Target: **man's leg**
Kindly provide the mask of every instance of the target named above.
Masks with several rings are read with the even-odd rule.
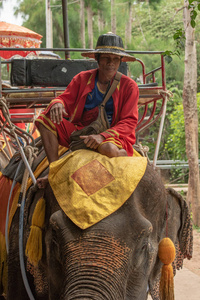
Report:
[[[58,146],[59,146],[57,138],[54,134],[43,125],[40,122],[38,125],[39,133],[40,131],[42,141],[49,164],[54,161],[55,161],[59,159],[58,152]],[[37,184],[39,188],[45,188],[48,182],[48,176],[45,176],[45,177],[37,179]]]
[[[43,125],[40,123],[39,122],[38,127],[39,131],[41,135],[42,142],[47,156],[47,158],[49,162],[50,163],[59,159],[58,152],[58,147],[59,145],[57,137],[49,130]]]
[[[126,150],[124,149],[120,149],[115,145],[113,143],[109,143],[109,142],[99,146],[98,148],[98,152],[111,158],[111,157],[128,156]]]

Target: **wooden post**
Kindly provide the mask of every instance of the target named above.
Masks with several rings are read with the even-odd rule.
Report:
[[[64,37],[64,46],[65,48],[69,48],[70,47],[69,44],[69,36],[68,19],[68,15],[67,0],[62,0],[62,4],[63,20]],[[70,54],[67,50],[65,53],[65,59],[69,59],[70,58]]]

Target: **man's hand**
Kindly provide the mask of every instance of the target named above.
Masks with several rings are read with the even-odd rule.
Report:
[[[101,135],[99,134],[97,135],[81,136],[79,137],[82,139],[84,139],[84,142],[87,147],[93,149],[97,149],[100,144],[102,143],[105,138]]]
[[[64,106],[60,103],[56,103],[51,107],[50,112],[50,118],[53,123],[61,124],[59,123],[62,122],[63,118],[63,116],[68,116],[67,112],[65,110]]]

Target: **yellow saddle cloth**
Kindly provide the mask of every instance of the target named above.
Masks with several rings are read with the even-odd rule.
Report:
[[[78,150],[50,164],[49,181],[56,198],[60,206],[67,216],[78,226],[82,229],[86,229],[114,212],[121,207],[134,191],[145,172],[147,164],[147,159],[141,156],[133,157],[116,157],[110,158],[90,150]]]

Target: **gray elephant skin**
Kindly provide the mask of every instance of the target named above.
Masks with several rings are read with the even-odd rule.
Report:
[[[172,189],[166,190],[159,175],[151,166],[147,166],[146,172],[131,197],[115,212],[98,223],[85,230],[78,228],[64,213],[60,208],[49,184],[45,190],[46,208],[45,226],[43,230],[43,255],[37,266],[33,266],[25,256],[25,266],[30,287],[36,300],[75,300],[79,299],[108,300],[146,300],[149,292],[154,300],[159,300],[159,282],[162,265],[158,257],[158,245],[161,239],[166,237],[166,229],[176,248],[176,258],[173,264],[174,272],[182,266],[184,258],[191,258],[192,250],[192,226],[187,205],[181,196]],[[8,287],[7,300],[29,300],[22,278],[20,269],[18,240],[19,232],[19,211],[18,209],[11,224],[8,261]],[[33,187],[26,203],[24,221],[24,250],[30,230],[32,213],[38,200],[43,194],[43,190],[37,190]]]

